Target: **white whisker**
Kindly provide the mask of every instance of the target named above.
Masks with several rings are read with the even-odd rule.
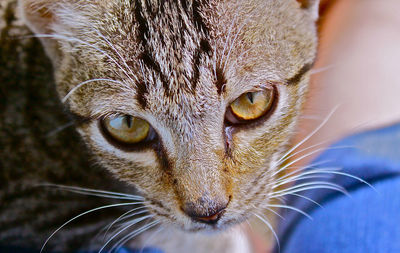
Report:
[[[229,60],[232,50],[237,39],[240,34],[240,33],[245,26],[249,20],[250,19],[246,19],[242,25],[238,30],[238,31],[235,36],[232,42],[231,43],[230,48],[228,52],[228,54],[225,60],[223,71],[224,73],[226,70],[227,64]]]
[[[317,185],[313,186],[309,186],[292,190],[283,192],[280,193],[275,195],[273,193],[270,197],[271,199],[274,198],[286,196],[286,195],[296,193],[305,191],[309,190],[318,189],[327,189],[331,190],[338,191],[350,197],[350,196],[347,191],[343,190],[343,188],[341,188],[325,185]]]
[[[311,75],[314,75],[319,73],[324,72],[333,68],[337,66],[337,64],[329,64],[331,65],[327,65],[327,66],[316,69],[312,69],[310,72]]]
[[[107,235],[109,230],[110,230],[112,226],[122,220],[130,218],[139,214],[146,213],[147,211],[145,206],[141,206],[133,209],[126,212],[120,216],[115,220],[111,223],[109,224],[104,234],[104,238],[102,239],[105,239]],[[145,210],[134,213],[135,214],[127,215],[129,214],[136,211],[140,210],[144,209],[146,209]]]
[[[287,164],[286,164],[280,168],[272,174],[272,177],[276,176],[278,174],[288,168],[290,168],[290,166],[310,156],[323,150],[325,149],[316,149],[301,156],[295,159]]]
[[[300,194],[294,193],[290,193],[286,195],[291,195],[305,199],[309,201],[322,208],[323,208],[323,206],[317,202],[312,199],[307,197]]]
[[[281,180],[285,180],[287,178],[298,175],[306,171],[307,168],[312,168],[315,166],[319,166],[324,164],[330,162],[329,160],[325,160],[323,161],[317,162],[304,166],[294,166],[289,168],[291,171],[288,173],[284,174],[276,179],[276,183],[277,182]]]
[[[119,81],[114,80],[105,78],[97,78],[95,79],[86,80],[86,81],[80,83],[73,88],[66,94],[62,100],[62,103],[65,103],[74,92],[79,89],[83,86],[89,83],[101,81],[105,81],[119,84],[125,86],[125,84]]]
[[[139,84],[139,81],[135,75],[132,71],[132,69],[128,66],[126,61],[125,59],[119,52],[115,47],[100,31],[95,28],[94,28],[97,34],[109,45],[122,61],[127,70],[129,70],[131,75],[132,75],[135,79]],[[133,83],[135,82],[130,78],[129,74],[127,77],[131,80],[132,84]]]
[[[297,212],[305,216],[311,220],[313,220],[312,217],[303,211],[299,209],[292,206],[284,205],[274,204],[270,204],[267,206],[281,208],[285,209],[289,209]]]
[[[314,179],[326,179],[331,178],[330,176],[326,175],[313,175],[305,176],[300,174],[298,175],[287,178],[284,180],[279,180],[275,183],[274,187],[278,187],[284,185],[294,182],[297,182],[305,180]]]
[[[236,21],[237,20],[236,17],[232,19],[232,22],[229,28],[228,33],[226,37],[224,47],[223,46],[222,56],[220,62],[219,67],[223,67],[222,66],[221,64],[223,63],[226,50],[230,40],[230,36]]]
[[[40,253],[42,253],[49,240],[60,230],[67,225],[73,221],[87,214],[97,211],[109,208],[124,206],[132,205],[136,205],[138,203],[134,202],[130,202],[132,203],[121,203],[103,206],[92,209],[78,215],[72,218],[63,224],[57,229],[48,237],[44,243],[41,248]]]
[[[70,122],[69,122],[61,126],[60,126],[46,134],[46,137],[51,137],[64,130],[74,125],[76,123],[72,121]]]
[[[102,247],[98,252],[99,253],[101,253],[109,243],[113,240],[120,234],[124,231],[131,227],[132,226],[140,222],[149,218],[154,217],[154,215],[146,215],[148,216],[141,217],[128,222],[124,224],[125,226],[111,237]]]
[[[323,142],[322,142],[312,145],[300,150],[295,152],[291,154],[281,161],[278,165],[282,164],[283,163],[293,157],[305,151],[313,148],[319,146],[326,144],[330,142],[330,140],[328,140]],[[321,148],[317,150],[322,151],[323,151],[335,149],[344,149],[349,148],[347,149],[356,148],[353,146],[348,146],[342,145],[344,146],[337,146],[326,148]]]
[[[279,253],[280,251],[280,244],[279,239],[271,224],[268,222],[266,218],[262,216],[257,214],[258,213],[254,213],[255,216],[259,219],[270,229],[274,236],[277,243],[278,249]]]
[[[142,201],[146,200],[141,196],[128,194],[115,192],[100,190],[85,188],[73,186],[69,186],[63,185],[44,183],[46,184],[40,184],[37,186],[52,187],[69,191],[73,191],[76,193],[85,194],[89,195],[90,194],[98,194],[111,197],[112,196],[117,197],[121,197],[126,198],[130,200],[135,200]]]
[[[145,248],[146,248],[146,244],[148,244],[148,242],[152,240],[156,235],[165,229],[165,227],[160,227],[160,228],[153,232],[151,236],[147,237],[145,241],[143,242],[143,246],[141,248],[139,253],[142,253]]]
[[[268,207],[264,207],[265,210],[266,208],[266,210],[271,212],[276,215],[283,220],[285,220],[285,218],[277,212],[274,210]]]
[[[331,117],[336,111],[339,107],[339,105],[337,106],[335,106],[332,111],[328,114],[320,125],[319,125],[309,134],[301,141],[294,146],[285,153],[276,163],[276,164],[280,164],[280,163],[284,158],[290,154],[296,149],[308,140],[325,125]]]
[[[300,184],[295,185],[283,190],[277,191],[273,193],[275,193],[286,192],[284,191],[294,190],[300,188],[304,186],[322,185],[337,187],[340,189],[345,190],[343,187],[337,184],[329,182],[323,181],[310,181],[312,182],[308,182]],[[274,189],[277,187],[273,186],[272,189]]]
[[[303,176],[315,175],[322,176],[327,174],[344,176],[347,177],[352,178],[356,180],[365,184],[371,188],[376,191],[376,190],[371,184],[359,177],[352,175],[348,173],[343,172],[339,171],[342,169],[338,168],[322,168],[320,169],[316,169],[306,170],[303,172],[293,177],[289,177],[295,180],[297,179],[298,180],[306,179],[307,178]],[[282,179],[285,179],[285,177],[282,177]],[[318,175],[318,174],[322,174],[323,175]]]
[[[159,223],[161,223],[158,221],[154,221],[150,223],[145,225],[129,234],[125,236],[116,243],[110,250],[111,253],[115,248],[117,250],[114,252],[118,252],[121,247],[127,242],[132,239],[136,236],[155,226]]]
[[[42,38],[47,38],[58,39],[67,41],[72,42],[76,42],[94,49],[99,52],[101,53],[114,63],[125,75],[129,79],[133,82],[129,75],[123,67],[111,56],[108,53],[101,49],[87,42],[77,38],[60,35],[54,34],[35,34],[37,35],[33,35],[33,37]]]

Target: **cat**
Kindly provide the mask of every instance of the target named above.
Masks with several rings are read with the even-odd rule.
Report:
[[[70,187],[64,187],[73,191],[124,198],[136,202],[125,203],[132,206],[131,212],[146,210],[146,214],[125,224],[124,231],[129,232],[130,227],[143,222],[141,226],[121,238],[119,232],[102,246],[114,248],[136,236],[131,246],[142,247],[148,243],[167,252],[252,252],[252,246],[238,226],[254,216],[265,222],[264,215],[278,196],[277,189],[289,178],[282,178],[281,172],[286,168],[290,143],[307,89],[311,69],[316,58],[317,36],[315,22],[318,17],[318,1],[228,0],[159,1],[153,0],[134,1],[98,0],[81,1],[75,0],[19,0],[19,7],[26,23],[41,41],[47,54],[52,61],[58,95],[77,123],[76,128],[96,160],[118,180],[136,188],[138,195],[97,192]],[[154,232],[138,234],[152,228]],[[143,205],[146,209],[140,209],[134,203]]]

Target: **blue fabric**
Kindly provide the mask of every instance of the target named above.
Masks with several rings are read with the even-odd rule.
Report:
[[[34,253],[39,252],[38,250],[26,249],[18,247],[1,247],[0,245],[0,253]],[[149,248],[144,248],[143,250],[122,248],[115,252],[116,253],[163,253],[163,252],[157,249]],[[76,253],[98,253],[98,251],[79,251]],[[48,251],[44,251],[44,252],[48,253]],[[55,252],[50,252],[53,253]],[[59,253],[61,252],[56,252]]]
[[[317,158],[316,163],[328,161],[320,167],[341,168],[341,172],[345,172],[360,177],[373,184],[375,190],[365,184],[351,178],[338,175],[332,177],[327,180],[340,185],[347,189],[351,197],[329,190],[310,190],[301,194],[322,204],[324,208],[319,207],[304,199],[292,197],[288,199],[287,204],[303,210],[312,216],[313,220],[308,219],[296,212],[287,210],[282,213],[285,219],[280,226],[279,232],[280,242],[280,253],[351,253],[366,252],[381,253],[400,252],[400,193],[400,123],[392,126],[351,136],[337,143]],[[275,252],[279,251],[277,246]]]

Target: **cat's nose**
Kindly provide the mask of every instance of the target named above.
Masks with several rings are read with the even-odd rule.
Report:
[[[195,221],[212,225],[212,224],[216,224],[223,214],[228,204],[228,202],[224,203],[212,203],[214,204],[212,208],[205,208],[201,206],[195,205],[194,203],[190,202],[185,205],[184,209],[183,210],[191,219]]]

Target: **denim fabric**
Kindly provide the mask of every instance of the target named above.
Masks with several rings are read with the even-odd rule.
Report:
[[[301,194],[322,204],[324,208],[319,207],[304,199],[293,197],[288,199],[287,204],[303,210],[312,216],[313,220],[309,220],[297,212],[286,210],[282,213],[285,219],[280,225],[279,231],[280,243],[280,252],[285,253],[370,253],[383,253],[400,252],[400,205],[400,123],[392,126],[351,136],[335,144],[316,159],[316,163],[327,161],[322,167],[341,168],[341,172],[357,176],[371,183],[375,189],[357,180],[341,175],[332,176],[328,181],[338,184],[346,188],[351,197],[329,190],[310,190]],[[274,252],[279,252],[278,246]]]

